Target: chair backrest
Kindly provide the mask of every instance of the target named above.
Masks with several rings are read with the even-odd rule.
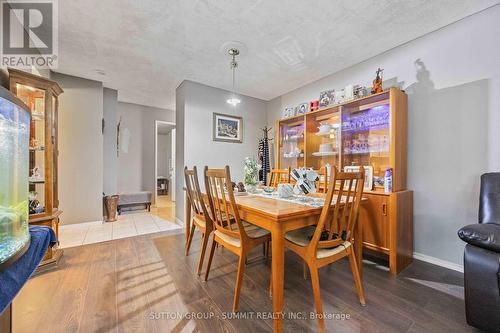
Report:
[[[235,200],[231,179],[229,166],[226,166],[225,169],[209,169],[206,165],[204,170],[205,186],[212,217],[216,230],[217,230],[231,237],[240,238],[246,238],[247,236],[244,230],[239,214]]]
[[[359,210],[359,205],[363,195],[364,179],[364,168],[361,166],[359,172],[338,172],[335,166],[332,169],[332,177],[329,185],[324,204],[317,227],[309,245],[314,251],[318,248],[331,248],[339,245],[346,241],[352,241],[355,226],[357,222]],[[323,236],[323,240],[321,240],[321,235],[323,230],[327,230],[327,237]],[[331,206],[332,200],[334,203],[333,210]]]
[[[268,179],[269,179],[268,184],[268,186],[272,186],[277,187],[279,184],[284,183],[289,183],[290,181],[290,177],[291,169],[290,167],[286,169],[273,169],[270,171]]]
[[[207,227],[212,227],[212,222],[203,198],[199,184],[197,169],[195,165],[191,171],[185,165],[184,171],[186,191],[191,204],[192,211],[195,217],[204,219]]]
[[[317,183],[317,188],[318,192],[321,192],[326,193],[328,190],[328,181],[329,181],[326,167],[321,167],[317,172],[319,179]]]
[[[496,172],[497,173],[486,173],[481,176],[480,202],[479,206],[478,223],[493,223],[500,224],[500,173]]]

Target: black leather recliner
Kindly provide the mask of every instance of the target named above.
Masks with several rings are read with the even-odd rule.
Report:
[[[464,255],[464,275],[465,297],[466,316],[468,324],[489,332],[500,332],[500,173],[486,173],[481,176],[480,203],[479,209],[478,224],[474,224],[463,227],[458,232],[459,237],[467,243]]]

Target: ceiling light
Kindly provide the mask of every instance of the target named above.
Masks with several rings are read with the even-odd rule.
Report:
[[[230,63],[230,67],[232,71],[232,95],[227,101],[227,103],[233,105],[231,106],[235,106],[242,102],[241,101],[241,100],[236,97],[234,88],[235,86],[235,71],[238,66],[238,64],[236,60],[236,56],[240,54],[239,50],[235,48],[230,48],[228,51],[229,55],[233,58],[232,59]]]

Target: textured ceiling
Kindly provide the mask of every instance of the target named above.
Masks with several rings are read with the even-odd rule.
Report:
[[[185,79],[230,90],[231,80],[228,57],[219,50],[226,41],[240,41],[247,45],[248,51],[238,59],[240,64],[237,74],[236,92],[267,100],[359,62],[500,2],[496,0],[359,0],[279,1],[247,0],[179,1],[143,0],[59,0],[59,72],[101,81],[108,87],[118,89],[120,101],[173,109],[175,105],[175,89]],[[98,74],[103,70],[107,75]]]

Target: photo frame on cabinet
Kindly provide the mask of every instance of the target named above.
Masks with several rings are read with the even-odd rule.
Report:
[[[364,168],[365,174],[364,189],[365,191],[369,191],[373,189],[373,166],[363,166]],[[344,172],[359,172],[360,167],[358,166],[345,166],[344,168]],[[344,190],[348,190],[348,183],[347,186],[344,186]]]
[[[213,141],[239,143],[243,143],[243,118],[241,117],[230,115],[217,113],[213,113]]]
[[[319,100],[319,108],[323,108],[327,107],[335,102],[335,90],[333,89],[329,90],[327,90],[320,93]]]
[[[293,116],[295,115],[295,111],[293,107],[285,107],[284,112],[284,118],[294,117]]]
[[[309,108],[309,104],[307,103],[300,103],[296,108],[295,116],[296,115],[302,115],[308,112]]]

